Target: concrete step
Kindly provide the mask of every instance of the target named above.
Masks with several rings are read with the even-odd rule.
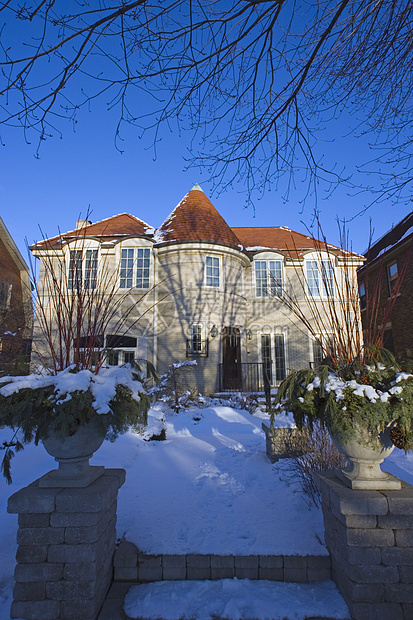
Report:
[[[147,582],[167,580],[199,580],[236,579],[262,579],[274,581],[296,582],[305,583],[317,582],[331,579],[331,563],[329,555],[251,555],[247,556],[233,555],[197,554],[177,555],[148,555],[138,551],[133,543],[123,541],[119,545],[114,558],[114,581],[139,582]]]

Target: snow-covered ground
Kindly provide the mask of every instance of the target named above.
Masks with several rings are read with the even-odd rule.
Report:
[[[160,417],[165,416],[166,441],[149,441],[133,433],[124,434],[113,444],[105,442],[93,459],[93,464],[126,468],[127,480],[119,493],[118,516],[118,536],[135,543],[142,551],[150,553],[281,554],[327,554],[324,543],[321,510],[305,500],[297,483],[291,480],[288,461],[271,465],[265,454],[265,438],[260,425],[268,417],[264,414],[251,415],[247,412],[216,404],[205,408],[193,409],[177,414],[152,411],[146,439],[160,428]],[[8,619],[12,593],[16,546],[17,516],[6,514],[7,498],[14,492],[55,467],[55,462],[41,446],[29,445],[12,462],[13,483],[10,487],[0,479],[1,526],[0,531],[0,620]],[[247,597],[244,610],[258,595],[252,582],[236,581],[212,585],[217,591],[207,593],[205,584],[193,584],[188,600],[195,598],[201,606],[208,601],[228,600],[218,588],[239,588],[239,593],[229,598],[241,602],[241,592]],[[413,484],[413,455],[396,450],[385,462],[389,471]],[[337,593],[330,582],[325,582],[322,597],[333,618],[337,612]],[[179,598],[176,584],[164,584],[165,596],[172,600]],[[260,595],[264,602],[277,591],[278,586],[270,583],[268,592]],[[294,588],[300,588],[292,583],[289,593],[281,603],[287,605],[294,599]],[[0,435],[0,442],[10,434],[4,429]],[[312,594],[313,600],[319,600],[316,588]],[[236,618],[235,612],[227,610],[229,618]],[[131,596],[128,604],[137,604]],[[289,614],[292,619],[305,617]],[[198,620],[205,617],[199,610]],[[153,617],[161,617],[157,609]],[[295,604],[294,613],[301,611]]]

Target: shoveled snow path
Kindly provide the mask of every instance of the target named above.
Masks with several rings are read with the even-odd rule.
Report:
[[[322,511],[304,500],[299,485],[287,480],[289,463],[270,464],[265,453],[265,437],[261,428],[262,418],[253,416],[247,412],[219,406],[182,413],[166,417],[166,441],[146,441],[131,434],[121,439],[123,451],[117,451],[119,465],[127,468],[127,480],[119,494],[117,533],[146,553],[184,554],[189,553],[203,553],[248,555],[253,554],[327,554],[323,541]],[[101,450],[94,462],[109,463]]]

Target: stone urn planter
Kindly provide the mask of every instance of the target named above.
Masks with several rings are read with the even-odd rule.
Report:
[[[104,466],[91,466],[88,461],[100,447],[104,441],[105,435],[98,432],[93,424],[91,423],[79,427],[73,435],[63,438],[52,432],[49,437],[42,440],[44,446],[47,452],[56,459],[59,465],[58,469],[51,471],[40,479],[39,484],[40,487],[85,487],[93,482],[104,473]]]
[[[401,481],[390,474],[381,470],[381,463],[391,454],[395,447],[391,441],[388,427],[374,437],[366,428],[359,426],[354,429],[354,434],[344,439],[339,439],[332,434],[332,440],[339,451],[344,454],[349,462],[349,466],[341,470],[335,470],[337,477],[352,489],[373,490],[401,490]]]

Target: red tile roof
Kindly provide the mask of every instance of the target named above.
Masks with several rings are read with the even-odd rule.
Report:
[[[62,234],[58,236],[38,242],[34,247],[41,247],[46,245],[53,246],[74,237],[90,238],[91,237],[103,237],[109,240],[115,239],[120,236],[142,236],[153,232],[153,228],[138,218],[126,213],[125,213],[102,220],[93,224],[90,224]]]
[[[342,250],[336,246],[331,245],[307,235],[294,231],[286,227],[234,227],[232,229],[246,250],[253,252],[268,249],[274,249],[279,250],[291,257],[298,257],[302,256],[303,252],[313,249],[320,251],[325,249],[329,251],[338,251],[342,254]]]
[[[193,189],[189,191],[156,232],[155,238],[158,242],[177,241],[186,241],[195,240],[199,241],[227,243],[236,246],[240,244],[238,238],[215,208],[199,186],[195,185]]]

